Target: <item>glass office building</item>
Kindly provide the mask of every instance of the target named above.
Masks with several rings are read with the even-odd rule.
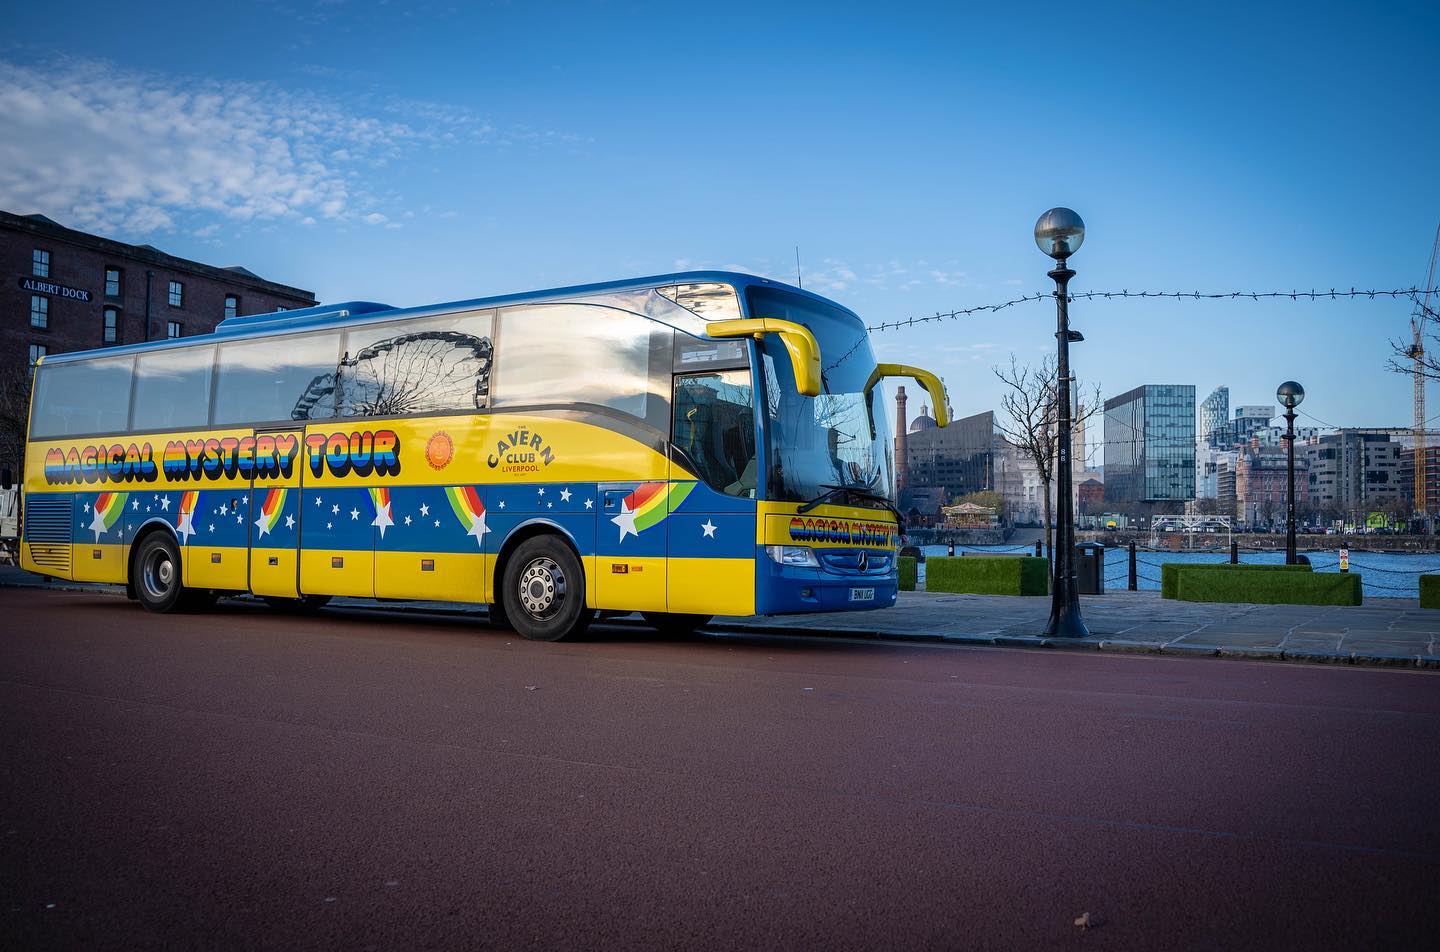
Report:
[[[1207,398],[1200,404],[1200,441],[1211,448],[1223,448],[1224,431],[1229,421],[1229,391],[1227,386],[1222,385],[1215,388]]]
[[[1110,505],[1173,504],[1177,507],[1196,496],[1196,393],[1194,385],[1145,385],[1106,401],[1104,422],[1105,502]]]

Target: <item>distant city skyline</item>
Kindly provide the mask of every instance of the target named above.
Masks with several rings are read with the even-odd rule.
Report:
[[[838,9],[831,5],[727,5],[725,15],[659,5],[436,7],[300,2],[213,9],[163,0],[122,16],[97,1],[14,8],[0,50],[0,207],[199,260],[239,265],[330,300],[367,299],[410,305],[703,267],[730,267],[794,282],[797,252],[803,286],[835,298],[873,323],[997,302],[1048,289],[1047,261],[1030,239],[1035,217],[1054,204],[1076,208],[1090,227],[1071,290],[1211,290],[1420,285],[1440,212],[1440,181],[1428,169],[1440,139],[1423,95],[1440,14],[1431,4],[1314,4],[1298,19],[1288,5],[1247,4],[1197,17],[1184,8],[952,5]],[[1385,370],[1390,340],[1408,336],[1409,301],[1083,300],[1072,306],[1072,322],[1087,338],[1071,351],[1077,374],[1109,397],[1149,383],[1229,386],[1234,404],[1270,403],[1279,382],[1296,378],[1308,389],[1300,419],[1318,425],[1409,425],[1411,381]],[[1053,307],[1044,302],[874,336],[879,359],[919,364],[946,377],[958,417],[997,408],[1002,387],[989,370],[1013,354],[1031,363],[1053,350]],[[1060,76],[1044,69],[1036,23],[1053,24],[1072,54]]]

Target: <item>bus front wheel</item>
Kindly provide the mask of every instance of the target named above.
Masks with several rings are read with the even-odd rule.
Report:
[[[135,557],[132,580],[137,600],[147,610],[159,613],[173,612],[184,608],[184,588],[181,581],[181,561],[178,547],[170,536],[163,532],[154,532],[143,540]]]
[[[529,640],[556,641],[582,634],[592,617],[585,604],[585,581],[582,566],[571,548],[554,535],[539,535],[526,540],[519,545],[507,563],[502,591],[504,616],[517,632]]]

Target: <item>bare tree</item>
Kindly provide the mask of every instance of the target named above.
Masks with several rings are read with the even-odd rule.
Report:
[[[1052,556],[1052,506],[1051,491],[1058,440],[1057,366],[1055,357],[1046,357],[1036,366],[1020,364],[1013,353],[1007,368],[992,367],[992,371],[1007,389],[1000,400],[1004,418],[997,424],[1003,435],[1032,461],[1041,484],[1043,499],[1043,521],[1046,549]],[[1082,423],[1097,413],[1100,406],[1100,390],[1097,384],[1087,399],[1080,399],[1072,409],[1072,424]],[[1077,381],[1075,391],[1077,398],[1082,391]]]
[[[31,378],[25,367],[21,365],[0,371],[0,468],[13,468],[16,481],[21,480],[23,471],[23,456],[28,419]]]

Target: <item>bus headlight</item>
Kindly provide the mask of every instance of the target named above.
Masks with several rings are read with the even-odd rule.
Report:
[[[795,566],[818,567],[818,562],[812,549],[806,546],[766,545],[766,551],[770,558],[775,562],[782,565]]]

